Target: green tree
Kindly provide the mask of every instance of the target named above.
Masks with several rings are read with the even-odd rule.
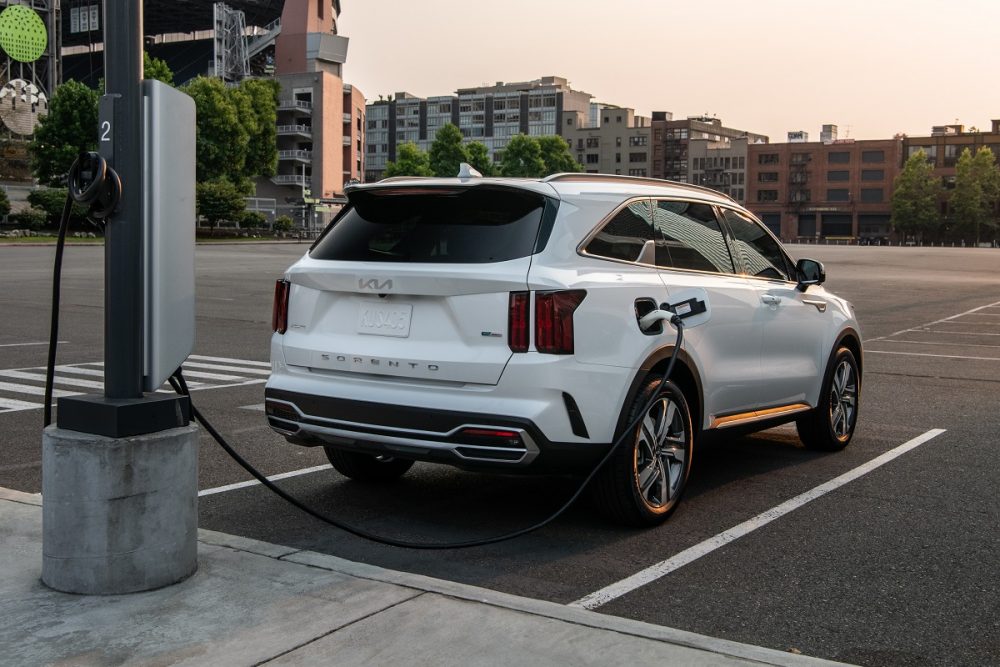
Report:
[[[294,221],[290,216],[282,215],[276,218],[272,227],[274,232],[290,232],[294,227]]]
[[[0,187],[0,218],[4,218],[10,213],[11,207],[8,195],[5,188]]]
[[[196,204],[198,215],[203,216],[214,230],[220,221],[239,221],[242,217],[246,204],[243,192],[234,184],[224,179],[217,179],[212,181],[198,183],[196,187]]]
[[[269,177],[276,173],[278,159],[276,137],[277,106],[279,101],[280,85],[275,79],[247,79],[230,92],[237,98],[242,97],[244,102],[238,105],[241,121],[249,135],[248,153],[243,169],[244,175],[248,177],[262,176]]]
[[[459,173],[460,163],[468,161],[468,154],[462,143],[462,134],[458,127],[451,123],[447,123],[438,130],[435,138],[429,150],[429,165],[435,176],[442,177],[454,177]]]
[[[480,142],[470,142],[465,147],[468,157],[467,162],[484,176],[495,176],[497,171],[486,145]]]
[[[398,147],[396,161],[387,163],[385,177],[400,176],[433,176],[435,172],[431,169],[429,158],[426,152],[420,150],[414,142],[406,142]]]
[[[174,74],[165,61],[151,56],[145,51],[143,55],[144,67],[144,79],[155,79],[173,86],[173,78]]]
[[[96,150],[98,119],[98,93],[73,79],[59,86],[51,98],[48,115],[41,118],[29,146],[33,175],[44,185],[60,185],[79,153]]]
[[[32,207],[41,211],[45,214],[48,223],[52,225],[58,225],[64,208],[68,192],[67,188],[40,188],[29,192],[27,200]],[[86,219],[87,211],[86,207],[74,203],[71,209],[70,221],[79,223]]]
[[[501,163],[501,172],[504,176],[513,177],[540,177],[545,175],[546,165],[542,157],[541,148],[537,139],[523,134],[519,134],[513,137],[508,143],[503,152]]]
[[[545,167],[543,175],[547,176],[556,173],[581,171],[581,167],[571,154],[569,145],[563,137],[556,135],[538,137],[538,142]]]
[[[196,77],[181,89],[195,100],[197,114],[196,127],[196,179],[200,183],[225,177],[233,183],[242,183],[245,179],[244,170],[249,152],[248,142],[251,136],[242,121],[251,113],[245,108],[241,109],[237,102],[249,106],[246,97],[231,95],[221,80],[207,77]]]
[[[891,204],[891,213],[890,224],[897,233],[921,237],[936,232],[940,225],[940,217],[938,213],[938,197],[941,191],[940,182],[934,175],[932,166],[923,150],[918,150],[907,161],[895,181]]]
[[[955,187],[951,194],[949,201],[955,235],[979,243],[984,236],[993,236],[997,225],[995,212],[998,198],[1000,194],[1000,172],[997,168],[994,154],[989,148],[983,147],[974,154],[966,147],[957,162]]]

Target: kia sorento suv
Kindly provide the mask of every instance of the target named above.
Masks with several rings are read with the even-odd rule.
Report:
[[[851,304],[823,289],[824,266],[810,259],[792,260],[775,237],[745,208],[718,192],[691,185],[651,179],[592,174],[560,174],[541,179],[483,178],[465,169],[469,177],[392,179],[347,188],[348,203],[305,255],[276,283],[271,348],[272,371],[266,386],[266,416],[272,428],[296,445],[323,446],[334,469],[354,480],[387,481],[402,475],[418,460],[477,470],[588,473],[632,422],[638,421],[590,485],[601,506],[614,520],[633,525],[654,525],[672,513],[684,490],[696,445],[709,432],[758,430],[793,421],[806,448],[838,451],[850,442],[856,425],[862,372],[862,341]],[[668,383],[659,381],[675,345],[676,329],[661,317],[641,326],[644,316],[673,307],[685,314],[683,342]]]

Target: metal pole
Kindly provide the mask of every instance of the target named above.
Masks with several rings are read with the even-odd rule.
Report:
[[[111,132],[113,154],[110,163],[122,180],[122,197],[117,211],[109,220],[106,231],[105,258],[105,311],[104,388],[106,398],[138,398],[142,396],[143,360],[143,294],[144,276],[142,218],[142,133],[141,82],[143,75],[143,35],[142,0],[116,0],[104,2],[104,26],[106,94],[115,98]]]

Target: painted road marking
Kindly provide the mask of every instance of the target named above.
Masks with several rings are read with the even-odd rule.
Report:
[[[240,365],[258,366],[263,367],[270,368],[271,366],[270,362],[255,361],[251,360],[246,360],[198,355],[190,355],[190,359],[206,361],[211,361],[229,363]]]
[[[874,350],[869,350],[865,349],[865,354],[884,354],[908,356],[928,357],[954,359],[979,360],[1000,361],[1000,357],[985,357],[971,356],[949,355],[909,352]]]
[[[912,328],[904,329],[893,333],[886,336],[868,339],[867,343],[894,337],[907,332],[919,330],[920,327],[925,327],[940,323],[949,321],[990,308],[1000,307],[1000,301],[990,304],[971,309],[967,311]]]
[[[31,409],[35,409],[43,407],[43,404],[4,398],[0,397],[0,408],[4,408],[7,411],[14,411]]]
[[[203,490],[198,493],[199,497],[221,493],[253,486],[261,484],[257,479],[247,481]],[[265,477],[270,481],[275,481],[331,469],[333,467],[329,464],[312,467]]]
[[[1000,348],[1000,345],[962,343],[958,343],[931,341],[924,341],[902,340],[897,339],[895,340],[883,340],[879,342],[890,343],[912,344],[925,345],[950,346],[961,347]],[[868,352],[867,348],[864,352]]]
[[[185,368],[198,368],[211,370],[230,371],[244,373],[249,373],[263,375],[270,375],[270,369],[256,368],[236,367],[229,365],[224,365],[187,361],[183,364]]]
[[[54,376],[54,384],[59,384],[86,388],[103,389],[103,383],[90,380],[85,380],[74,378],[68,378],[58,375]],[[21,371],[12,371],[0,371],[0,377],[36,381],[44,383],[46,378],[45,372],[43,371],[36,373]]]
[[[574,602],[568,606],[594,609],[652,582],[732,542],[822,496],[870,472],[943,433],[945,429],[932,429],[906,442],[868,462],[754,517],[734,527],[689,548],[670,558],[649,567],[625,579],[605,587]]]
[[[6,344],[0,344],[0,348],[10,347],[27,346],[38,346],[47,345],[50,343],[47,341],[43,341],[41,342],[12,343]],[[68,344],[70,341],[57,341],[57,344]]]
[[[262,403],[258,404],[240,406],[240,409],[255,411],[261,411],[261,412],[265,411],[265,405]]]

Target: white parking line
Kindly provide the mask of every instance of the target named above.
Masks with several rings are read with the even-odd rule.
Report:
[[[933,429],[908,441],[864,464],[756,516],[736,526],[687,549],[668,559],[647,568],[627,578],[603,588],[572,603],[568,606],[594,609],[664,576],[724,546],[830,492],[870,472],[943,433],[945,429]]]
[[[963,356],[957,355],[947,355],[924,353],[893,351],[873,350],[869,350],[865,349],[865,354],[884,354],[908,356],[928,357],[954,359],[979,360],[1000,361],[1000,358],[996,357]]]
[[[41,396],[45,395],[45,387],[27,385],[16,383],[0,382],[0,390]],[[80,395],[80,392],[76,392],[54,389],[53,388],[52,397],[64,397]]]
[[[212,370],[228,371],[242,373],[246,373],[260,375],[269,375],[271,369],[238,367],[228,365],[224,365],[187,361],[183,364],[185,368],[196,368]]]
[[[211,495],[253,486],[261,484],[257,479],[203,490],[198,493],[199,497]],[[275,481],[322,471],[327,470],[333,467],[329,464],[312,467],[265,477],[270,481]]]
[[[103,383],[89,380],[84,380],[76,378],[69,378],[57,374],[54,378],[54,384],[58,384],[72,386],[97,389],[103,389]],[[45,371],[36,373],[21,371],[12,371],[0,371],[0,377],[36,381],[44,383],[46,379]]]
[[[190,355],[190,359],[228,363],[232,364],[257,366],[269,368],[271,367],[270,362],[237,359],[216,357],[200,355]]]
[[[255,411],[261,411],[261,412],[265,411],[265,405],[262,403],[256,404],[250,405],[240,406],[240,409]]]
[[[963,331],[946,331],[934,329],[935,330],[927,329],[912,329],[907,332],[920,333],[949,334],[971,336],[1000,336],[1000,333],[973,332]],[[873,339],[873,341],[867,341],[872,342],[880,339]]]
[[[967,311],[912,328],[904,329],[885,336],[868,339],[865,343],[870,343],[876,341],[894,337],[907,332],[919,330],[920,327],[924,327],[956,319],[960,317],[986,309],[1000,306],[1000,301],[990,304],[971,309]]]
[[[50,343],[47,341],[43,341],[41,342],[12,343],[6,344],[0,344],[0,348],[12,347],[25,346],[38,346],[47,345]],[[57,341],[58,344],[68,344],[69,341]]]
[[[992,348],[1000,348],[1000,345],[977,344],[965,343],[959,343],[932,341],[924,341],[902,340],[897,339],[895,340],[883,340],[879,342],[886,343],[909,344],[927,345],[948,346],[973,347]],[[865,349],[865,353],[870,350]]]
[[[0,397],[0,407],[10,411],[17,411],[41,408],[45,404],[39,403],[35,403]]]

